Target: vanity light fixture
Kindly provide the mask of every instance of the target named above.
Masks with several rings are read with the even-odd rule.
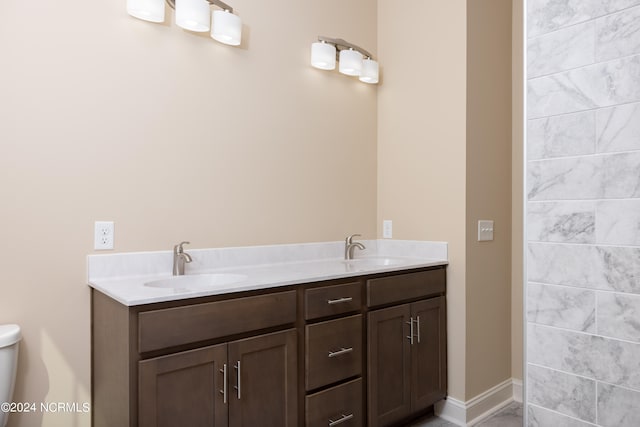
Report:
[[[241,41],[242,23],[240,18],[233,14],[233,8],[220,0],[127,0],[127,11],[131,16],[151,22],[164,22],[165,16],[165,3],[176,10],[176,24],[183,28],[195,32],[210,32],[212,38],[222,43],[235,46],[240,45]],[[222,9],[211,12],[209,6],[214,5]]]
[[[377,84],[379,81],[379,66],[377,61],[373,60],[372,55],[365,50],[357,46],[342,39],[337,39],[321,36],[319,36],[317,42],[312,43],[311,50],[311,65],[316,68],[324,70],[335,70],[336,60],[339,62],[339,72],[351,76],[358,76],[360,81],[371,84]]]

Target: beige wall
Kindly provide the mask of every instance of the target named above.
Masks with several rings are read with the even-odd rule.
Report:
[[[464,400],[465,392],[465,191],[466,15],[466,1],[447,1],[378,0],[378,46],[380,61],[384,68],[384,80],[378,91],[378,225],[384,219],[393,220],[393,238],[449,241],[449,257],[447,301],[448,315],[449,395]]]
[[[512,43],[512,74],[513,78],[512,83],[512,216],[511,293],[512,303],[511,332],[512,378],[523,380],[523,337],[524,333],[523,324],[523,266],[524,252],[523,239],[524,235],[523,224],[523,94],[523,0],[513,0]]]
[[[0,222],[3,275],[0,302],[0,323],[17,322],[24,331],[15,401],[90,401],[89,291],[85,283],[85,255],[92,253],[94,220],[116,221],[116,251],[167,250],[180,239],[192,241],[191,248],[335,240],[355,231],[370,239],[376,234],[376,88],[333,72],[321,72],[308,66],[310,44],[319,35],[343,37],[376,53],[376,9],[369,0],[311,2],[234,0],[232,4],[245,23],[243,47],[233,49],[205,37],[188,33],[173,24],[153,25],[127,16],[124,0],[109,2],[29,2],[9,0],[3,2],[0,42],[3,63],[0,84]],[[33,414],[13,416],[9,426],[89,426],[88,414]]]
[[[378,93],[378,224],[386,218],[394,221],[394,238],[418,238],[449,241],[450,259],[448,289],[449,395],[464,402],[511,377],[511,97],[511,0],[422,2],[378,0],[378,45],[381,62],[385,67],[385,80]],[[477,243],[477,223],[478,219],[494,219],[496,228],[495,241]]]
[[[511,291],[511,110],[511,0],[493,0],[489,3],[469,0],[467,4],[467,84],[466,239],[466,294],[467,308],[466,397],[472,398],[511,377]],[[482,219],[494,220],[494,241],[477,242],[477,222]]]

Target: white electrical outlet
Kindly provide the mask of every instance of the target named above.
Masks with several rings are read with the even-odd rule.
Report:
[[[96,221],[94,229],[94,250],[108,250],[114,248],[114,222],[110,221]]]
[[[392,238],[392,220],[384,220],[383,223],[383,238]]]

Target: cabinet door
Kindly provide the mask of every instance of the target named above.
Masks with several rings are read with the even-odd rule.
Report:
[[[411,360],[410,356],[411,348],[409,339],[410,307],[408,303],[400,306],[374,311],[368,313],[368,425],[372,427],[385,426],[393,423],[409,415],[411,409],[410,398],[410,378]]]
[[[411,304],[411,317],[416,323],[414,327],[415,336],[411,354],[412,374],[411,395],[412,411],[417,411],[426,408],[446,396],[446,324],[445,297],[438,297]]]
[[[241,340],[229,343],[230,382],[231,390],[229,427],[296,427],[297,423],[297,330],[288,330]]]
[[[139,362],[139,427],[169,427],[182,426],[199,427],[226,426],[228,417],[227,406],[224,402],[224,395],[219,391],[224,389],[224,367],[226,363],[227,345],[223,344],[147,360]]]

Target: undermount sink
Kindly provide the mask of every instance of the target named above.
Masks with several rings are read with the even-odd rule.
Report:
[[[391,258],[383,257],[367,257],[363,258],[356,258],[349,260],[342,261],[348,265],[363,267],[378,267],[391,266],[395,265],[402,264],[404,260],[400,259]]]
[[[158,288],[172,289],[189,291],[193,291],[210,289],[222,286],[231,285],[245,280],[248,276],[240,274],[231,274],[221,273],[219,274],[203,274],[176,276],[169,278],[145,283],[144,286]]]

